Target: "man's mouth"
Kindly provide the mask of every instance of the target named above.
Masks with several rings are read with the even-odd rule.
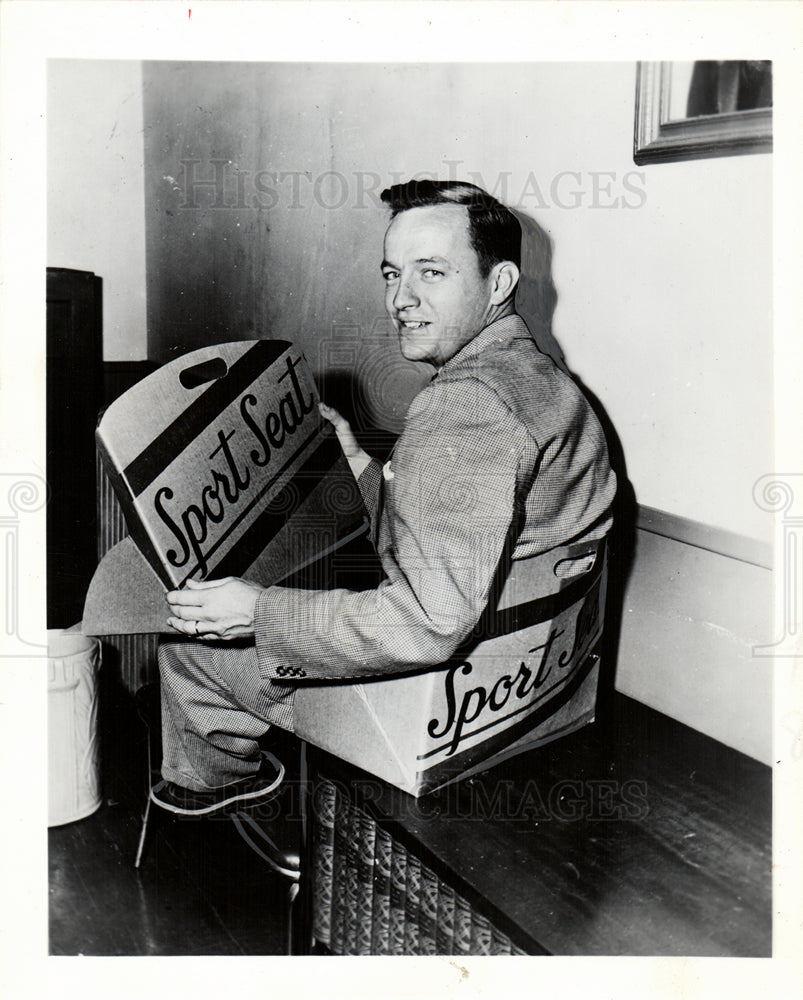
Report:
[[[402,320],[397,321],[403,329],[414,331],[429,325],[427,322],[422,321]]]

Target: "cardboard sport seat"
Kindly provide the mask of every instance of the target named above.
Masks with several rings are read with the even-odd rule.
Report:
[[[330,574],[333,555],[367,531],[366,511],[334,433],[318,413],[315,381],[300,350],[285,341],[260,340],[213,345],[176,359],[142,380],[107,409],[96,430],[99,448],[131,533],[104,556],[89,588],[81,630],[88,635],[158,633],[166,630],[164,593],[193,577],[245,576],[264,585],[295,581],[297,575],[325,564]],[[417,796],[504,757],[563,735],[593,719],[598,675],[597,648],[602,630],[607,570],[605,544],[562,547],[530,559],[513,562],[499,597],[467,644],[450,663],[416,673],[373,681],[300,684],[296,701],[296,735]]]
[[[350,683],[300,685],[295,704],[295,730],[298,736],[416,796],[566,734],[594,720],[599,670],[598,649],[602,634],[607,577],[606,547],[604,542],[594,546],[564,546],[533,558],[514,562],[496,606],[488,612],[469,641],[449,663],[414,674]]]

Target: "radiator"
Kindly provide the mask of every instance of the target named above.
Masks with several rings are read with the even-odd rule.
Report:
[[[125,688],[132,693],[144,684],[156,681],[158,677],[157,657],[158,635],[112,635],[102,637],[104,670],[110,668],[119,670],[119,678]],[[129,534],[119,503],[96,450],[98,547],[99,560],[118,542]]]
[[[361,808],[351,802],[340,786],[321,776],[314,784],[312,799],[312,899],[314,940],[337,955],[524,955],[524,951]]]

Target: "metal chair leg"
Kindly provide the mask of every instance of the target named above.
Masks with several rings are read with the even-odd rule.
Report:
[[[139,841],[134,866],[137,870],[140,868],[144,853],[149,829],[149,822],[152,805],[150,797],[148,797],[143,815]]]
[[[147,771],[148,776],[145,809],[143,814],[138,846],[134,863],[135,870],[140,868],[144,858],[151,825],[151,812],[153,804],[150,798],[150,789],[153,782],[154,742],[154,720],[147,702],[148,690],[151,686],[141,689],[139,703],[139,715],[146,727]]]
[[[249,847],[274,871],[290,880],[286,900],[286,908],[285,912],[286,926],[287,955],[293,955],[293,906],[299,891],[300,868],[282,856],[281,850],[267,833],[246,813],[235,813],[231,817],[237,831]]]
[[[232,819],[240,835],[254,852],[273,870],[279,874],[298,882],[300,875],[300,869],[294,864],[290,864],[283,859],[281,850],[271,838],[247,812],[232,813]],[[263,841],[260,846],[259,840]]]
[[[298,895],[300,886],[298,880],[291,883],[288,890],[287,899],[287,955],[291,957],[294,953],[293,946],[293,905]]]

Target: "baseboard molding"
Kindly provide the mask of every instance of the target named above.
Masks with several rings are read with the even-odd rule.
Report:
[[[772,568],[772,547],[768,544],[728,530],[712,526],[674,514],[639,504],[636,525],[639,529],[760,567],[768,569]]]
[[[768,546],[742,536],[644,506],[638,510],[634,558],[625,587],[614,684],[620,692],[766,764],[771,760],[772,734],[772,675],[766,660],[755,656],[754,649],[772,641],[771,564]]]

